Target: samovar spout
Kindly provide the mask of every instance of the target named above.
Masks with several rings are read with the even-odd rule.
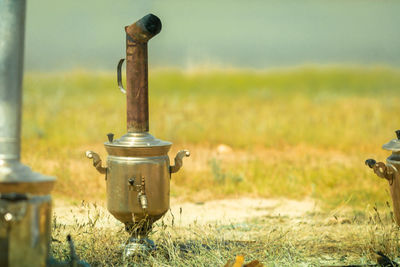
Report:
[[[86,157],[93,160],[93,165],[99,173],[104,174],[106,173],[107,168],[102,166],[102,161],[99,155],[96,153],[92,151],[86,151]]]
[[[184,157],[188,157],[190,156],[190,152],[187,150],[180,150],[176,155],[174,160],[176,165],[170,166],[170,173],[174,173],[178,172],[183,165],[183,159]]]
[[[392,182],[394,178],[396,173],[398,172],[395,166],[389,163],[386,164],[382,162],[376,162],[376,160],[372,159],[367,159],[365,162],[366,165],[371,168],[378,177],[386,179],[391,183]]]

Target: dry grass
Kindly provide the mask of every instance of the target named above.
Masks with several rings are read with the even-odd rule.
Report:
[[[378,180],[364,164],[365,159],[371,157],[382,160],[389,154],[381,149],[381,145],[394,137],[394,130],[400,128],[400,71],[384,68],[307,68],[271,71],[222,70],[186,72],[175,70],[162,70],[151,73],[150,88],[151,131],[156,137],[174,142],[172,154],[182,148],[190,148],[192,156],[185,161],[183,170],[172,177],[171,195],[176,198],[199,201],[218,198],[242,196],[281,197],[300,199],[306,197],[315,199],[325,212],[309,214],[300,218],[279,217],[262,217],[240,223],[202,226],[179,227],[169,222],[159,225],[153,237],[159,246],[158,252],[135,260],[138,266],[220,266],[236,255],[244,254],[247,262],[257,258],[268,266],[294,266],[375,262],[373,251],[381,250],[391,257],[399,256],[399,231],[392,221],[387,208],[379,212],[372,209],[375,205],[382,208],[389,199],[386,181]],[[49,74],[28,74],[25,78],[24,116],[22,142],[22,160],[38,172],[58,177],[58,181],[54,192],[55,198],[78,204],[82,199],[101,202],[105,200],[105,182],[83,155],[89,149],[99,152],[105,158],[105,152],[102,146],[108,132],[113,131],[117,137],[125,133],[125,97],[116,89],[115,74],[103,73],[74,72]],[[67,256],[66,234],[71,233],[75,239],[78,254],[94,266],[121,266],[122,243],[129,237],[122,229],[112,230],[101,228],[94,219],[89,223],[68,226],[56,221],[53,224],[52,252],[58,260]],[[192,244],[195,248],[189,253],[183,253],[178,244]],[[229,147],[228,152],[221,152],[218,147],[221,143]]]
[[[171,156],[179,149],[186,148],[191,150],[192,157],[187,159],[183,170],[173,176],[171,194],[176,197],[200,200],[230,196],[247,196],[303,198],[311,197],[321,201],[321,205],[332,207],[344,202],[361,209],[376,202],[383,203],[388,199],[385,181],[379,180],[364,165],[364,160],[372,156],[381,161],[389,154],[381,149],[381,145],[394,137],[394,131],[400,126],[400,71],[383,68],[316,68],[310,67],[277,71],[219,70],[199,71],[159,70],[150,74],[150,130],[156,137],[175,142]],[[103,73],[75,72],[48,74],[29,73],[25,79],[22,159],[35,170],[59,178],[54,192],[57,197],[73,200],[105,200],[105,182],[84,156],[84,152],[89,149],[99,152],[105,160],[106,154],[102,144],[106,139],[106,134],[112,131],[118,137],[125,133],[125,97],[116,87],[115,74]],[[232,148],[230,153],[218,153],[219,144],[224,144]]]
[[[381,251],[393,259],[399,260],[398,256],[400,252],[400,232],[397,226],[393,223],[388,207],[381,207],[368,212],[361,213],[337,211],[333,213],[311,213],[301,217],[273,216],[255,218],[237,223],[198,225],[194,224],[187,227],[180,227],[169,221],[163,221],[158,223],[151,237],[157,243],[157,250],[151,253],[132,258],[124,262],[122,258],[123,245],[128,238],[128,234],[122,228],[118,229],[103,228],[96,224],[96,208],[92,209],[91,218],[86,224],[78,223],[67,226],[55,221],[53,225],[52,255],[58,259],[66,259],[68,252],[67,242],[63,242],[67,233],[71,233],[76,243],[77,253],[93,266],[119,266],[123,265],[134,266],[222,266],[237,255],[245,255],[246,262],[257,259],[267,266],[313,266],[359,264],[367,264],[376,263],[376,251]]]

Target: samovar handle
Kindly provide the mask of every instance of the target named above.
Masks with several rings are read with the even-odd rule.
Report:
[[[185,157],[189,157],[190,156],[190,152],[187,150],[180,150],[176,155],[174,161],[175,161],[175,165],[174,166],[170,166],[170,173],[174,173],[178,172],[180,168],[181,168],[183,164],[183,160],[181,160]]]
[[[99,155],[96,153],[92,151],[86,151],[86,157],[90,159],[93,159],[93,165],[99,173],[104,174],[106,173],[107,169],[107,168],[102,166],[102,161]]]
[[[118,86],[121,92],[125,94],[126,94],[126,91],[123,86],[122,81],[122,75],[121,70],[123,63],[125,59],[123,57],[119,62],[117,68],[117,78]]]

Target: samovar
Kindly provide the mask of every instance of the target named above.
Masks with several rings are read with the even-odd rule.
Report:
[[[126,91],[123,87],[121,79],[121,69],[124,59],[120,60],[117,69],[117,79],[120,90],[127,95],[127,133],[120,138],[115,140],[113,134],[108,134],[108,142],[103,143],[108,153],[107,167],[102,167],[102,161],[97,153],[90,151],[86,151],[86,156],[93,160],[93,165],[101,174],[105,174],[107,195],[107,208],[114,217],[125,224],[125,229],[131,233],[130,244],[143,244],[141,249],[146,246],[151,248],[154,244],[146,237],[152,228],[152,224],[159,219],[169,210],[170,198],[170,184],[171,174],[176,172],[182,167],[182,158],[190,156],[189,151],[185,150],[179,151],[175,158],[175,165],[171,166],[168,154],[172,143],[157,139],[149,133],[148,88],[148,66],[147,45],[149,40],[160,32],[162,27],[160,19],[153,14],[149,14],[131,25],[125,27],[126,37]]]
[[[0,0],[0,7],[0,266],[47,266],[50,237],[51,209],[51,198],[50,193],[53,187],[55,179],[31,171],[31,169],[20,162],[20,134],[23,62],[25,14],[25,0]]]
[[[387,180],[390,186],[390,191],[392,199],[395,218],[396,223],[400,226],[400,176],[399,172],[400,168],[400,130],[398,130],[394,133],[396,133],[397,138],[390,141],[382,146],[383,149],[388,150],[393,152],[386,160],[386,164],[382,162],[378,162],[373,159],[366,159],[365,164],[372,168],[376,175]]]

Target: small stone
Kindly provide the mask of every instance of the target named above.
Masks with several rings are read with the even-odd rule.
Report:
[[[218,154],[227,154],[232,152],[234,150],[229,146],[224,144],[220,144],[216,147],[218,148],[216,149]]]

